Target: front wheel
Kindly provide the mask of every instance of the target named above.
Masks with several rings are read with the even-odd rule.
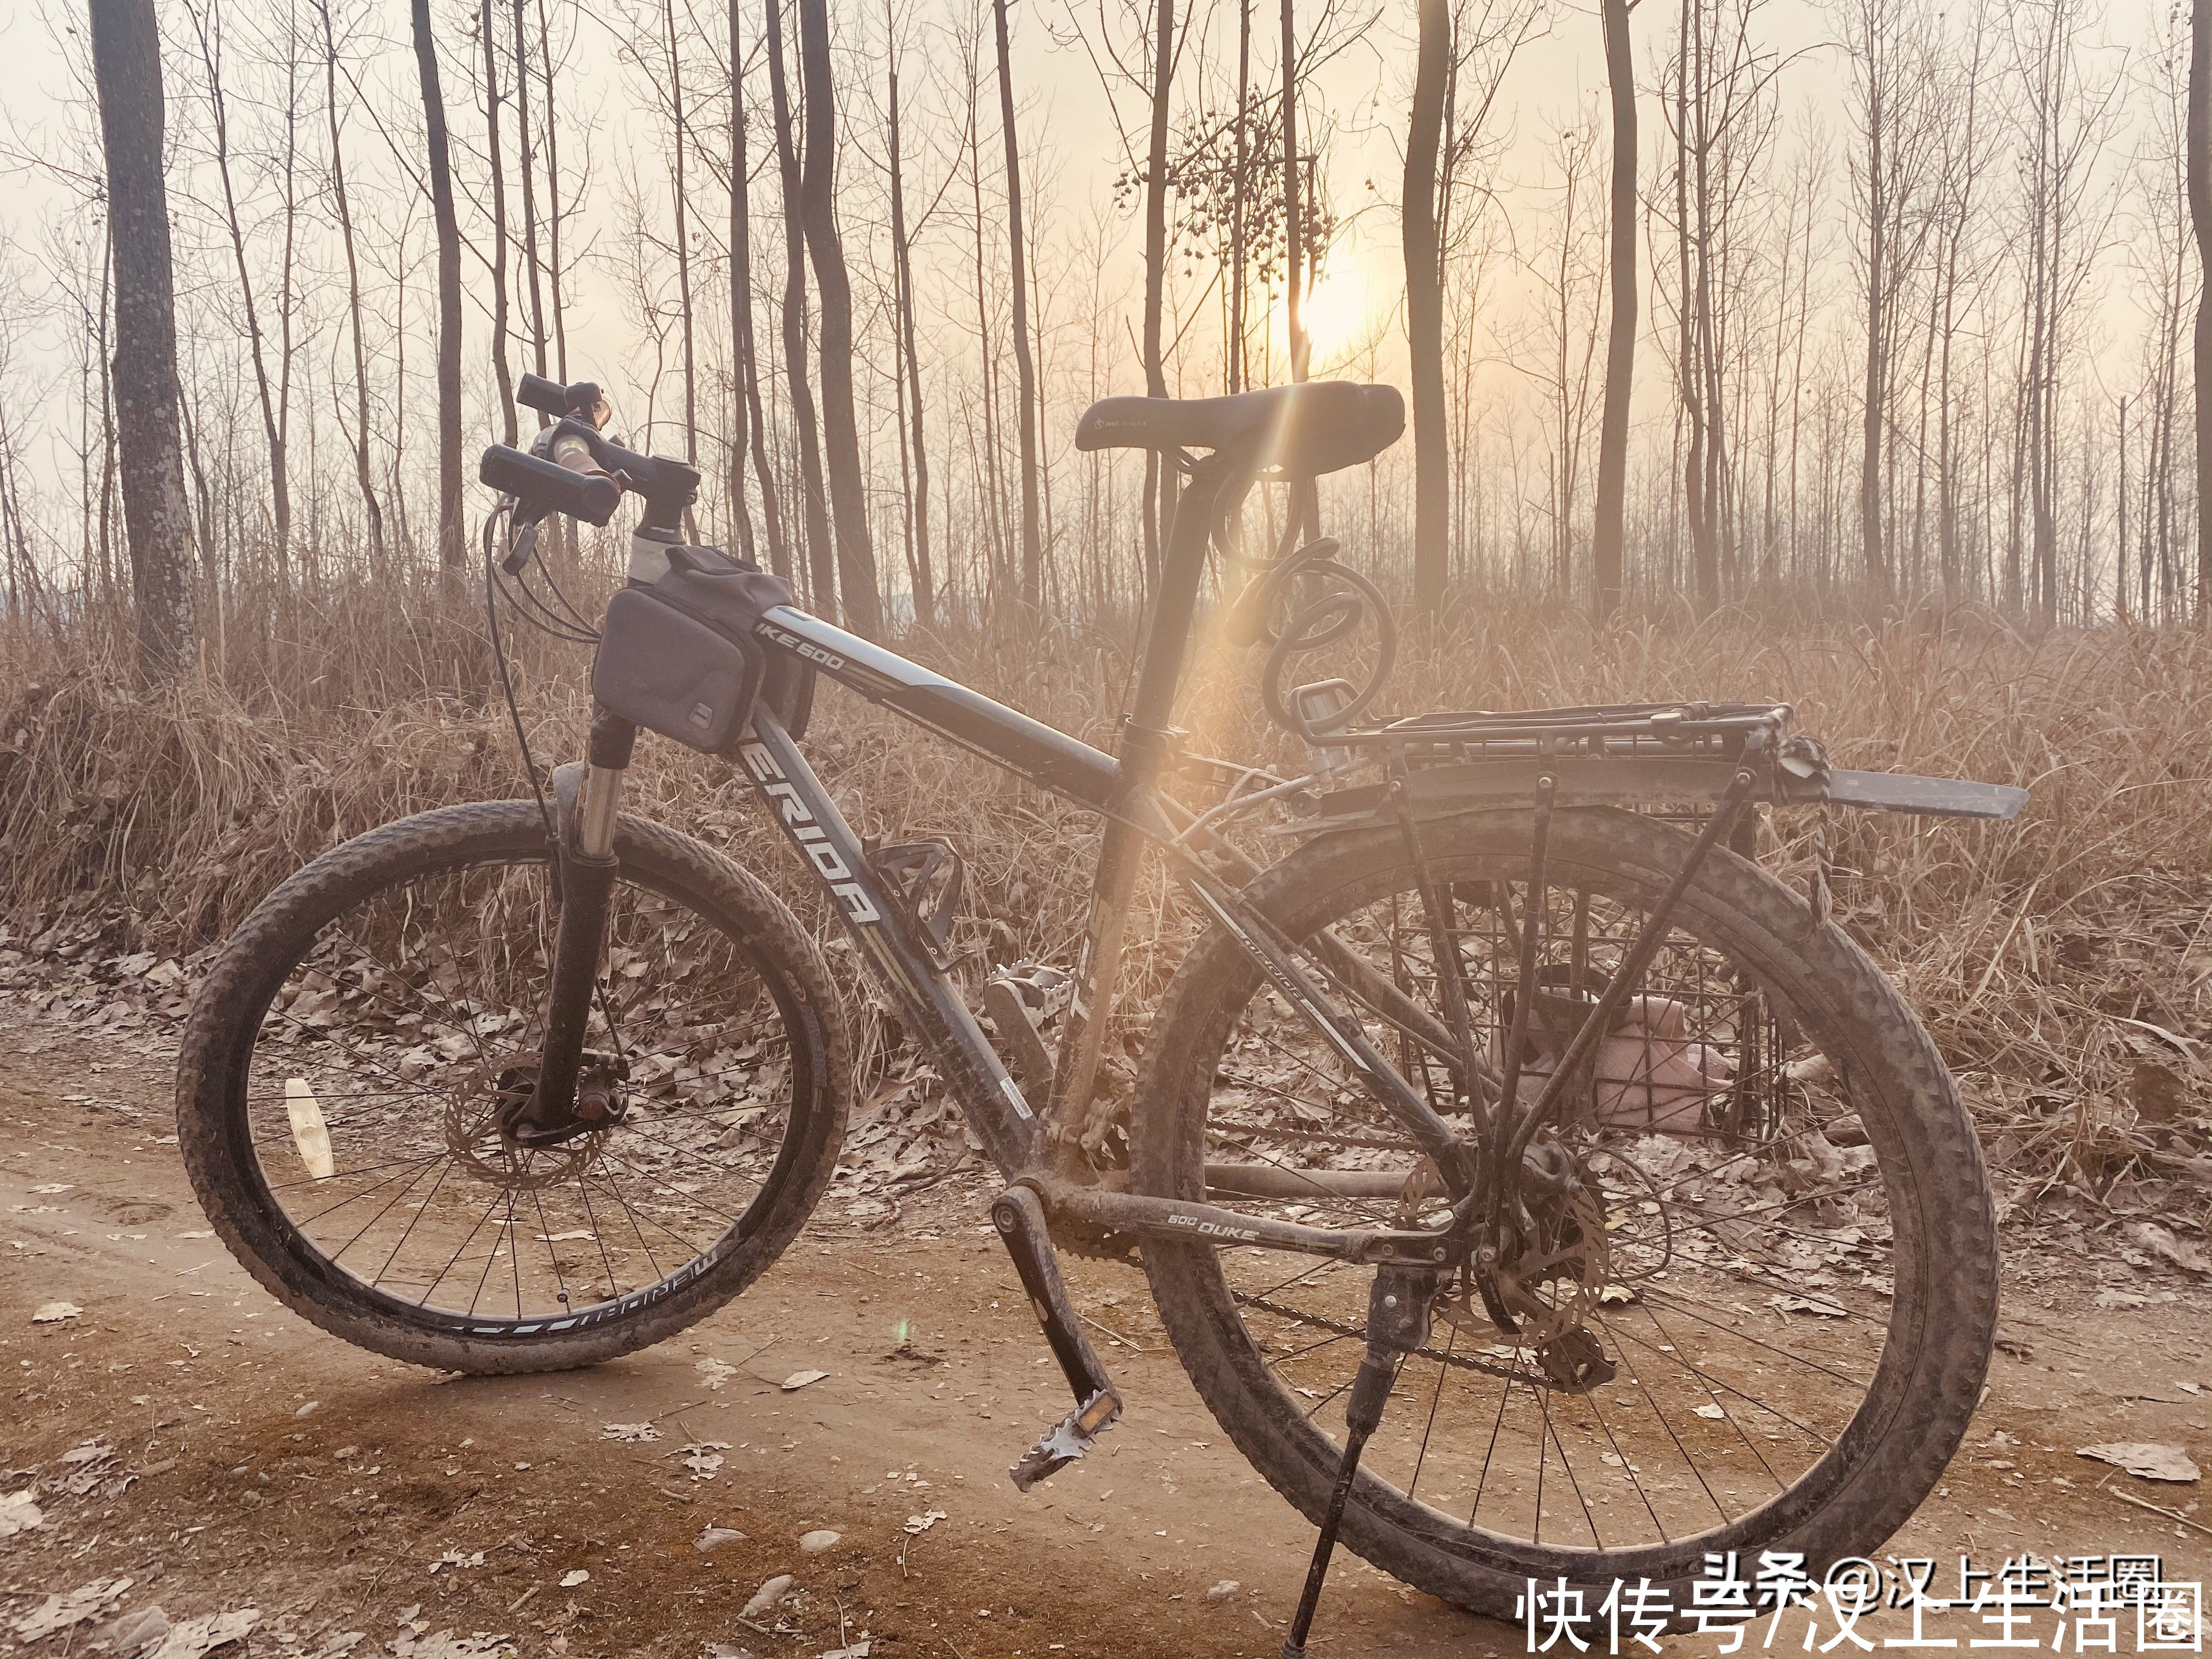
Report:
[[[1620,1018],[1566,1091],[1567,1121],[1533,1150],[1545,1179],[1522,1182],[1532,1215],[1485,1294],[1472,1267],[1440,1276],[1428,1339],[1406,1358],[1342,1522],[1347,1545],[1407,1583],[1476,1610],[1510,1618],[1527,1581],[1670,1585],[1678,1607],[1711,1553],[1802,1552],[1812,1567],[1876,1549],[1926,1496],[1965,1432],[1987,1365],[1998,1294],[1992,1210],[1972,1127],[1923,1028],[1861,950],[1755,866],[1716,851],[1690,888]],[[1451,915],[1438,927],[1398,830],[1360,831],[1313,843],[1261,877],[1246,896],[1358,994],[1341,998],[1376,1043],[1443,1114],[1459,1107],[1433,1038],[1452,1018],[1439,988],[1455,954],[1479,1072],[1499,1080],[1516,1010],[1523,931],[1538,930],[1520,1069],[1524,1104],[1618,968],[1692,843],[1663,823],[1608,809],[1555,814],[1541,896],[1530,893],[1532,818],[1526,813],[1475,814],[1423,829],[1430,872]],[[1183,963],[1162,1006],[1132,1121],[1132,1188],[1323,1227],[1436,1224],[1443,1191],[1411,1139],[1218,929]],[[1202,1398],[1243,1454],[1308,1516],[1322,1515],[1339,1466],[1344,1396],[1362,1353],[1371,1269],[1211,1243],[1147,1239],[1143,1259],[1164,1325]]]
[[[179,1146],[199,1200],[228,1247],[272,1293],[319,1326],[361,1346],[427,1366],[488,1374],[586,1365],[660,1340],[704,1316],[750,1284],[791,1242],[830,1181],[842,1139],[849,1051],[833,984],[811,940],[764,885],[694,839],[626,817],[616,836],[619,865],[586,1045],[611,1082],[603,1117],[552,1145],[521,1146],[501,1133],[501,1113],[532,1086],[559,913],[544,825],[534,802],[499,800],[439,810],[381,827],[327,853],[276,889],[226,945],[196,1002],[181,1045]]]

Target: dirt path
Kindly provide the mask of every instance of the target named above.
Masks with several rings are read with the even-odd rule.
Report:
[[[117,1033],[100,1038],[1,1004],[0,1360],[15,1382],[0,1431],[0,1493],[34,1487],[45,1524],[0,1540],[0,1654],[45,1596],[126,1576],[123,1612],[159,1604],[172,1620],[257,1607],[256,1651],[319,1654],[820,1655],[870,1641],[875,1656],[1265,1655],[1278,1650],[1312,1534],[1227,1446],[1166,1350],[1139,1276],[1084,1263],[1072,1277],[1133,1407],[1096,1455],[1024,1498],[1003,1470],[1066,1404],[984,1215],[984,1189],[943,1188],[885,1234],[817,1225],[757,1291],[673,1343],[592,1372],[520,1380],[449,1381],[362,1354],[309,1328],[266,1297],[209,1235],[176,1163],[165,1041]],[[2212,1536],[2130,1506],[2106,1487],[2198,1515],[2198,1486],[2146,1484],[2073,1455],[2091,1442],[2179,1441],[2202,1463],[2212,1451],[2212,1294],[2103,1258],[2017,1272],[1991,1387],[1966,1454],[1891,1551],[1995,1567],[2020,1553],[2162,1554],[2169,1578],[2205,1578]],[[1344,1559],[1323,1606],[1316,1655],[1519,1653],[1522,1632],[1462,1614]],[[799,1598],[748,1628],[737,1615],[764,1579],[794,1573]],[[90,1621],[22,1649],[84,1653]],[[710,1525],[744,1534],[704,1553],[694,1543]],[[823,1553],[802,1555],[802,1533],[840,1533]],[[82,1312],[37,1324],[33,1310],[62,1300]],[[829,1375],[793,1393],[780,1384],[803,1369]],[[1983,1635],[1961,1613],[1946,1634]]]

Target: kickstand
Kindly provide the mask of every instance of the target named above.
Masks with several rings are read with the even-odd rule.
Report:
[[[1434,1274],[1394,1268],[1379,1270],[1370,1293],[1365,1352],[1350,1391],[1346,1416],[1346,1435],[1340,1468],[1321,1527],[1304,1590],[1281,1652],[1282,1659],[1304,1659],[1305,1646],[1334,1552],[1338,1533],[1365,1444],[1378,1425],[1404,1355],[1425,1340]]]

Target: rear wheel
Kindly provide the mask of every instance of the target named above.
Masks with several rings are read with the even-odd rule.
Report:
[[[557,913],[544,830],[534,802],[505,800],[444,809],[380,828],[327,854],[284,883],[249,918],[218,957],[187,1024],[179,1078],[179,1144],[197,1192],[221,1237],[270,1291],[328,1331],[392,1357],[461,1371],[510,1372],[584,1365],[658,1340],[703,1316],[750,1284],[787,1245],[830,1180],[842,1138],[848,1049],[834,989],[813,943],[766,887],[703,845],[660,827],[624,818],[616,838],[620,863],[586,1045],[609,1089],[605,1115],[552,1146],[518,1146],[498,1125],[534,1079]]]
[[[1438,1287],[1431,1338],[1406,1360],[1343,1522],[1346,1544],[1397,1577],[1445,1599],[1508,1618],[1527,1580],[1695,1579],[1708,1552],[1801,1551],[1815,1565],[1876,1548],[1925,1497],[1964,1433],[1987,1364],[1996,1297],[1993,1215],[1972,1128],[1924,1030],[1861,951],[1755,866],[1717,851],[1691,887],[1622,1020],[1571,1087],[1563,1132],[1538,1144],[1556,1190],[1530,1200],[1532,1238],[1495,1283],[1518,1329],[1502,1329],[1473,1279],[1454,1274]],[[1382,1226],[1438,1217],[1442,1192],[1406,1134],[1218,931],[1193,951],[1163,1002],[1133,1125],[1133,1188],[1326,1226]],[[1162,1317],[1202,1397],[1243,1452],[1310,1517],[1322,1514],[1339,1463],[1343,1397],[1361,1356],[1371,1270],[1234,1246],[1148,1239],[1143,1256]],[[1449,1023],[1415,869],[1393,830],[1317,842],[1262,876],[1248,894],[1290,938],[1357,954],[1373,977],[1346,1006],[1440,1112],[1455,1108],[1443,1066],[1412,1033]],[[1554,815],[1522,1067],[1525,1103],[1639,932],[1691,843],[1663,823],[1606,809]],[[1528,815],[1472,815],[1425,829],[1425,852],[1449,891],[1455,952],[1482,1067],[1500,1073],[1516,1003],[1520,930],[1530,919]]]

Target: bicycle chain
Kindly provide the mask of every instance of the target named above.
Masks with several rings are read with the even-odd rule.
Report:
[[[1364,1326],[1354,1326],[1326,1316],[1287,1307],[1266,1297],[1231,1291],[1232,1298],[1239,1304],[1258,1308],[1298,1323],[1316,1327],[1341,1335],[1365,1340]],[[1535,1388],[1539,1378],[1519,1366],[1510,1369],[1504,1365],[1425,1346],[1409,1351],[1410,1356],[1433,1359],[1444,1365],[1468,1370],[1513,1382],[1524,1382]]]
[[[1255,1139],[1297,1139],[1358,1149],[1386,1150],[1418,1152],[1419,1147],[1411,1140],[1389,1139],[1279,1126],[1250,1127],[1218,1124],[1211,1127],[1214,1134],[1224,1141],[1238,1135]]]

